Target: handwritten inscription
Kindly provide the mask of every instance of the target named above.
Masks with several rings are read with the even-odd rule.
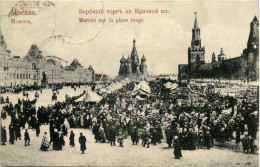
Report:
[[[35,11],[25,11],[11,10],[10,15],[12,16],[25,15],[37,15]]]

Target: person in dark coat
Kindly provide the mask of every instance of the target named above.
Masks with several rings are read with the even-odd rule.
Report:
[[[99,133],[98,134],[99,130],[99,125],[97,124],[95,124],[93,128],[93,134],[94,132],[96,142],[98,142],[100,140]]]
[[[67,132],[68,134],[66,126],[63,124],[62,125],[61,130],[63,134],[63,135],[67,136]]]
[[[136,146],[139,140],[138,131],[138,130],[136,126],[134,126],[131,133],[131,139],[133,143],[132,144],[133,146],[135,142]]]
[[[14,128],[12,122],[9,126],[9,135],[10,139],[9,137],[9,142],[12,144],[14,144],[15,137],[14,132]]]
[[[65,143],[63,134],[60,134],[58,148],[60,150],[62,150],[62,146],[65,146]]]
[[[50,128],[50,143],[54,142],[53,141],[54,135],[55,131],[54,133],[55,126],[51,121],[50,125],[49,130]]]
[[[19,137],[19,140],[21,140],[21,132],[19,124],[16,124],[15,129],[15,138],[16,142]]]
[[[7,142],[6,129],[5,128],[7,127],[4,126],[2,127],[1,128],[1,145],[6,145],[5,142]]]
[[[206,149],[210,149],[211,145],[211,136],[209,131],[207,131],[205,137],[204,138],[206,147],[208,148]]]
[[[154,145],[158,145],[156,144],[157,142],[158,136],[157,138],[158,134],[156,130],[157,129],[152,129],[154,130],[151,132],[151,143]]]
[[[149,148],[149,143],[150,145],[149,138],[150,140],[150,135],[149,131],[145,130],[144,132],[143,141],[143,146],[144,148],[147,144],[147,148]]]
[[[84,153],[84,152],[86,149],[86,137],[82,135],[84,134],[80,133],[79,141],[80,145],[80,149],[82,152],[83,155]]]
[[[1,112],[1,117],[4,121],[6,118],[6,112],[7,111],[3,110]]]
[[[255,113],[251,113],[249,117],[248,130],[248,135],[252,137],[254,140],[256,139],[258,126],[257,124],[258,120],[257,115],[256,117]]]
[[[6,99],[6,103],[9,103],[9,97],[7,95]]]
[[[40,132],[40,124],[38,120],[35,124],[36,134],[37,138],[39,136]]]
[[[157,142],[160,143],[161,143],[161,139],[163,139],[162,129],[160,125],[161,124],[157,125],[157,129],[156,127],[157,131],[156,129],[157,135]]]
[[[239,127],[237,127],[236,130],[236,144],[239,144],[241,139],[240,136],[241,131]]]
[[[195,150],[196,148],[196,134],[195,133],[191,128],[188,134],[188,136],[189,146],[188,144],[189,150]]]
[[[123,147],[124,137],[124,133],[122,129],[123,128],[120,128],[118,133],[117,140],[118,138],[119,147]]]
[[[25,129],[24,138],[25,142],[25,146],[29,145],[30,143],[30,137],[27,129]]]
[[[176,159],[180,159],[181,156],[182,158],[181,148],[178,138],[178,136],[175,136],[174,139],[173,144],[174,148],[174,152],[173,152]]]
[[[73,132],[73,130],[71,130],[70,137],[69,136],[70,144],[73,148],[75,145],[74,139],[75,135]]]
[[[116,134],[116,127],[114,126],[113,125],[110,129],[110,143],[112,147],[112,142],[114,146],[116,146],[115,142]]]
[[[172,130],[171,129],[169,125],[165,130],[166,137],[167,143],[169,148],[171,148],[173,136]]]
[[[59,134],[57,130],[58,129],[54,129],[53,140],[53,150],[59,150]]]
[[[204,135],[202,130],[199,130],[198,137],[197,149],[200,149],[198,148],[202,149],[204,141]]]
[[[106,124],[106,126],[104,128],[105,135],[108,143],[110,142],[110,128],[111,128],[109,124]]]

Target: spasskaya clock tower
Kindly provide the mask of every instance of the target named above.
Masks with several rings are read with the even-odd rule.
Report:
[[[197,61],[204,62],[205,48],[203,47],[201,47],[200,30],[199,26],[198,25],[197,16],[197,12],[195,12],[195,17],[194,28],[192,30],[192,34],[191,47],[188,48],[188,64],[191,64]]]

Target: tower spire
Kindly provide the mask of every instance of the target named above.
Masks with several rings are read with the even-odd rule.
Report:
[[[247,46],[248,49],[251,50],[257,49],[259,44],[259,22],[256,16],[255,16],[253,20],[250,24],[250,32],[248,41]]]
[[[195,16],[194,28],[197,29],[198,28],[197,15],[198,12],[196,11],[194,12]]]
[[[194,12],[195,16],[194,28],[193,26],[192,30],[192,34],[191,47],[189,48],[188,59],[189,64],[196,62],[198,60],[202,62],[204,62],[205,47],[201,47],[201,46],[200,29],[198,25],[197,18],[197,13],[199,12]]]

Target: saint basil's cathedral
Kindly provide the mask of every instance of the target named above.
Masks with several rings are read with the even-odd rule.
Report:
[[[143,55],[141,59],[141,64],[140,62],[138,54],[136,48],[136,40],[133,40],[133,48],[130,57],[126,58],[123,56],[120,60],[120,66],[118,76],[119,79],[128,78],[134,80],[147,79],[147,70],[146,59],[144,55]]]

